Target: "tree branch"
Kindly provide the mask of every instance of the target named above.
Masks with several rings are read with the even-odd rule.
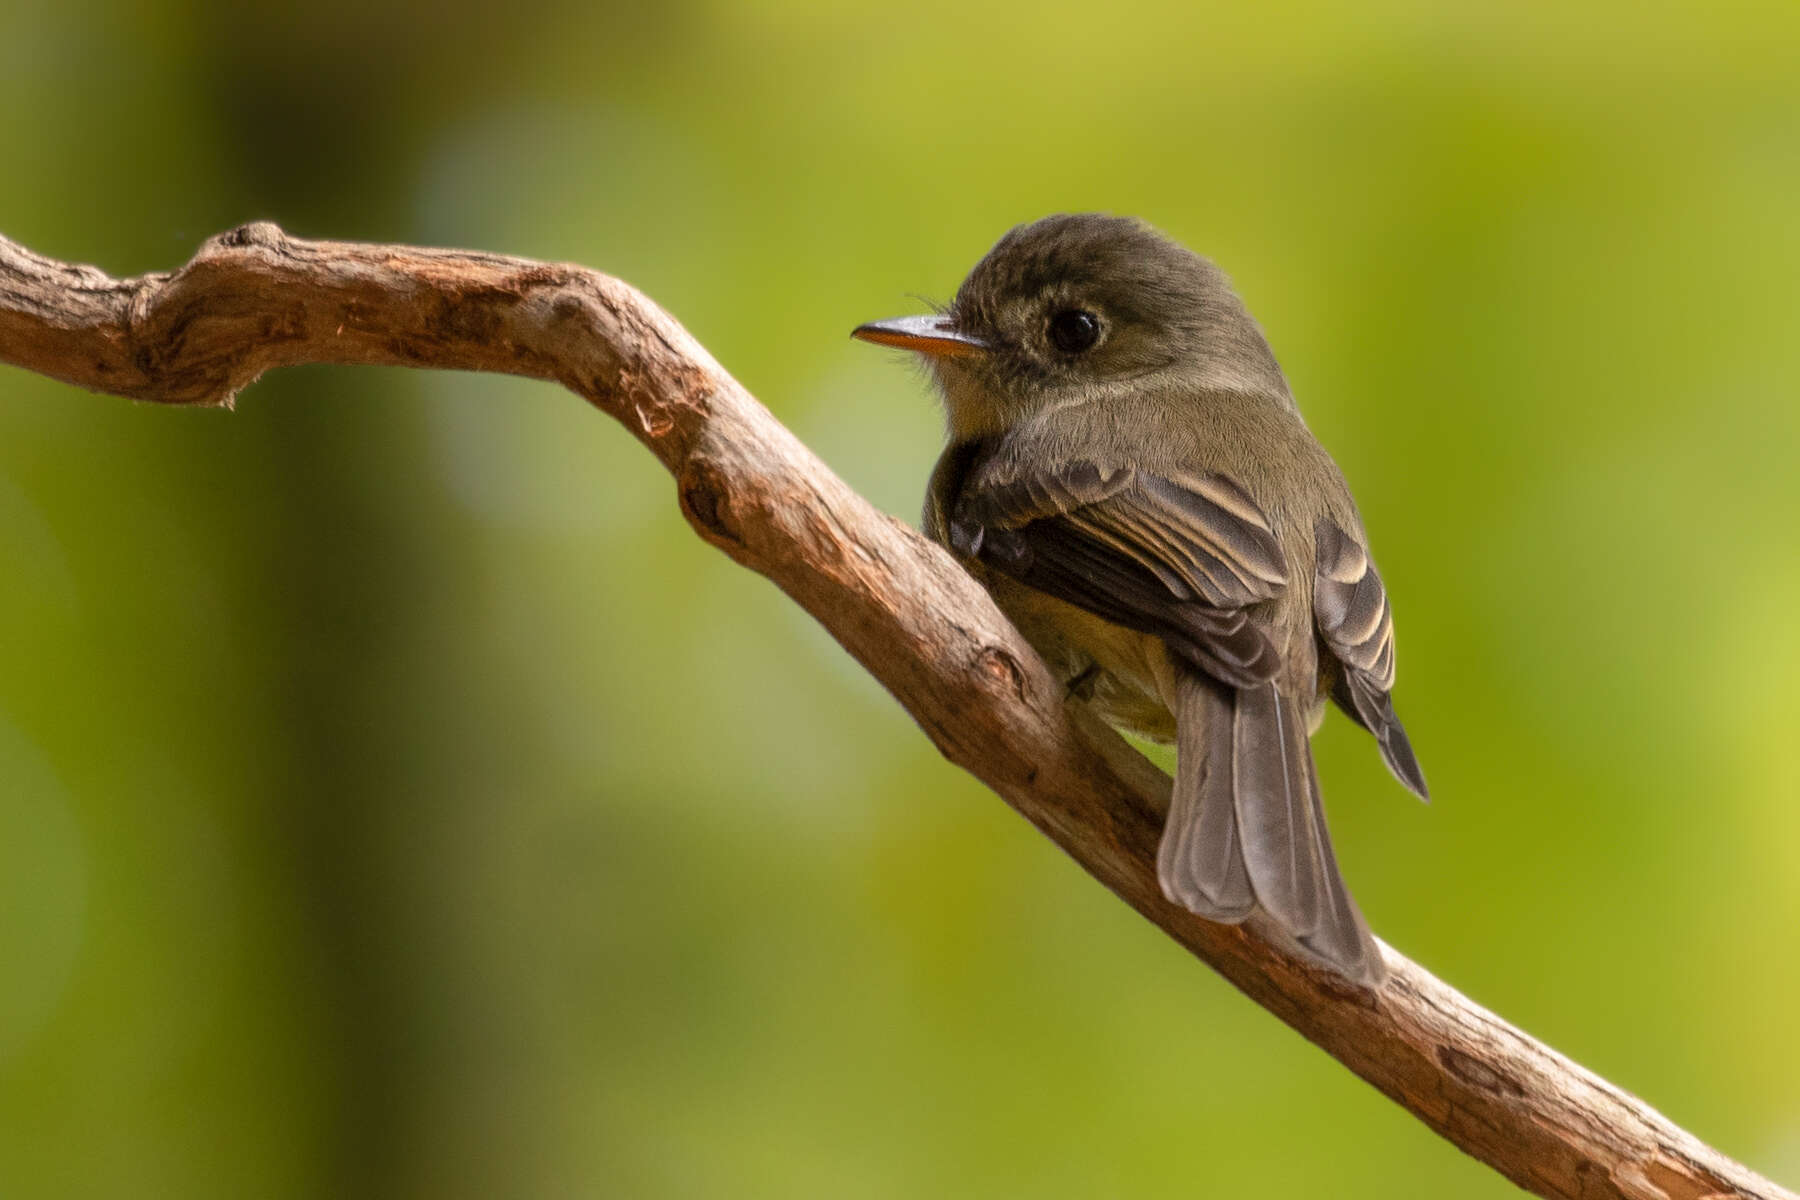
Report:
[[[1065,704],[1058,682],[951,556],[860,498],[734,381],[680,325],[627,284],[590,270],[479,253],[299,240],[264,222],[214,237],[178,272],[125,279],[40,257],[0,237],[0,360],[90,389],[157,403],[224,405],[267,369],[302,363],[376,364],[502,372],[559,382],[622,422],[676,477],[681,510],[702,538],[773,581],[824,625],[902,703],[947,758],[982,780],[1116,894],[1248,995],[1466,1152],[1541,1196],[1657,1200],[1795,1197],[1701,1143],[1643,1104],[1482,1009],[1390,949],[1388,983],[1373,993],[1287,955],[1255,930],[1207,923],[1162,899],[1153,863],[1170,780],[1080,708]]]

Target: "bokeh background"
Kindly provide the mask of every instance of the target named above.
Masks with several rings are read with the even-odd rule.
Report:
[[[918,375],[846,331],[941,296],[1008,225],[1066,208],[1139,213],[1224,263],[1269,331],[1311,423],[1353,479],[1401,615],[1401,704],[1438,800],[1411,802],[1342,719],[1317,739],[1341,856],[1378,931],[1453,983],[1762,1171],[1800,1185],[1800,630],[1797,626],[1800,409],[1800,8],[1790,5],[1067,4],[575,3],[0,2],[0,230],[39,251],[128,273],[178,266],[208,234],[259,217],[306,235],[448,244],[589,263],[655,295],[856,488],[911,518],[940,433]],[[153,410],[0,368],[0,1194],[8,1197],[1503,1196],[1510,1190],[1176,950],[932,749],[900,710],[791,604],[688,533],[666,477],[621,429],[554,387],[489,377],[312,367],[267,378],[227,412]]]

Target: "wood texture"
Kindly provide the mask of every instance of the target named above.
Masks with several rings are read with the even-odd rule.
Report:
[[[180,271],[126,279],[40,257],[0,237],[0,360],[93,390],[159,403],[226,405],[265,370],[300,363],[381,364],[501,372],[560,382],[621,422],[671,470],[685,516],[704,540],[769,578],[822,623],[906,708],[947,759],[981,779],[1107,887],[1248,995],[1455,1144],[1527,1189],[1547,1197],[1694,1200],[1701,1197],[1794,1197],[1701,1143],[1643,1104],[1502,1021],[1389,949],[1389,982],[1372,993],[1288,956],[1253,929],[1210,924],[1167,903],[1156,888],[1155,855],[1170,780],[1061,695],[1060,687],[979,587],[942,550],[861,499],[733,380],[673,319],[625,283],[590,270],[479,253],[299,240],[261,222],[216,236]]]

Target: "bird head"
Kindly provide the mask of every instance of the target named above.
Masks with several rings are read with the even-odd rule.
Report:
[[[1260,330],[1218,267],[1139,221],[1096,214],[1055,215],[1012,229],[977,263],[943,312],[872,322],[853,330],[855,338],[917,352],[927,360],[944,394],[953,435],[961,439],[1000,432],[1044,409],[1074,402],[1101,402],[1121,389],[1171,382],[1201,388],[1268,391],[1286,397],[1286,384]]]

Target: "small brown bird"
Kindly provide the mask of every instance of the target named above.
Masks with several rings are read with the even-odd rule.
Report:
[[[1137,221],[1089,214],[1053,216],[1012,230],[976,265],[944,313],[863,324],[854,337],[921,353],[934,372],[948,410],[949,442],[930,480],[924,529],[959,556],[1048,663],[1110,723],[1177,746],[1176,784],[1157,859],[1161,888],[1171,900],[1213,921],[1238,923],[1260,908],[1304,949],[1355,980],[1376,986],[1385,975],[1380,952],[1343,882],[1328,835],[1308,739],[1322,719],[1327,696],[1375,737],[1393,774],[1423,799],[1427,786],[1392,704],[1394,645],[1391,610],[1350,493],[1337,466],[1308,430],[1262,332],[1216,266]]]

